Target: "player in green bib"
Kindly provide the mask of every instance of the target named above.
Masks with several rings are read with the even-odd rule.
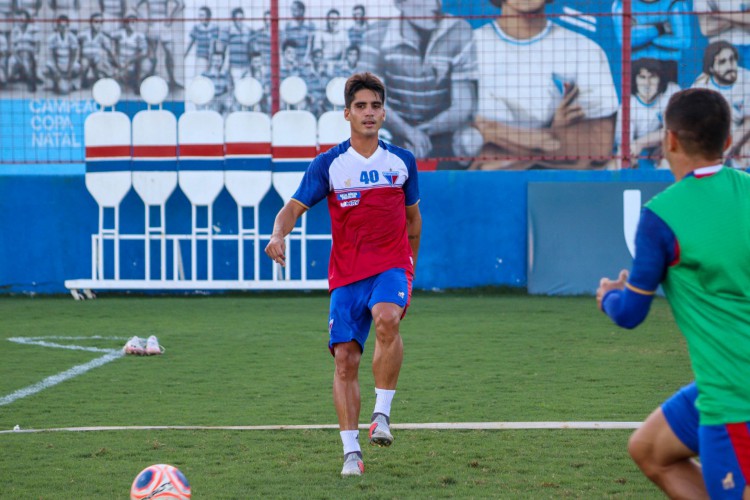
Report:
[[[750,474],[750,306],[750,174],[722,166],[722,155],[731,144],[731,111],[720,93],[705,89],[689,89],[677,93],[671,98],[665,112],[665,134],[662,147],[677,182],[649,201],[643,209],[636,235],[636,255],[630,272],[622,270],[617,280],[602,279],[597,294],[598,305],[616,324],[632,329],[645,319],[657,287],[661,284],[670,303],[677,323],[685,337],[699,393],[696,405],[700,414],[699,446],[705,484],[711,498],[740,499],[750,492],[746,487]]]

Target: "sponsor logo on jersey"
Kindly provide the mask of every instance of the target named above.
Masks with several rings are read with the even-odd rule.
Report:
[[[383,176],[388,180],[391,185],[394,185],[398,179],[399,175],[399,171],[384,171],[386,172],[382,172]]]
[[[352,207],[359,205],[360,201],[359,199],[353,199],[355,200],[344,201],[340,203],[341,208]]]
[[[337,197],[340,201],[344,201],[354,199],[359,199],[361,195],[359,191],[353,191],[349,192],[337,193]]]

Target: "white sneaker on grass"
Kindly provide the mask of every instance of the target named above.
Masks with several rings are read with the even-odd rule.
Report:
[[[388,447],[393,443],[394,439],[389,427],[389,417],[381,413],[374,413],[372,416],[372,422],[369,431],[370,444],[384,447]]]
[[[352,452],[345,455],[343,467],[341,473],[342,476],[361,476],[364,472],[364,464],[362,458],[361,452]]]
[[[123,352],[126,354],[135,355],[144,355],[146,352],[146,341],[138,336],[134,336],[128,340],[123,348]]]
[[[148,355],[159,355],[163,353],[163,349],[159,344],[157,337],[152,335],[146,341],[145,353]]]

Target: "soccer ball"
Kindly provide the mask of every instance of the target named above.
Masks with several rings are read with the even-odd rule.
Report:
[[[137,475],[131,487],[131,500],[160,499],[178,499],[183,500],[191,498],[191,489],[187,479],[181,471],[173,466],[165,464],[158,464],[147,467]]]

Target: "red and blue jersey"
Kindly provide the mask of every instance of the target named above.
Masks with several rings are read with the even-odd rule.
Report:
[[[380,141],[377,150],[368,159],[353,150],[349,139],[315,158],[307,169],[297,191],[291,198],[308,208],[327,197],[331,223],[332,247],[329,268],[329,286],[330,290],[370,277],[392,268],[402,268],[413,275],[413,261],[407,233],[406,207],[419,203],[419,193],[416,161],[409,151]]]

